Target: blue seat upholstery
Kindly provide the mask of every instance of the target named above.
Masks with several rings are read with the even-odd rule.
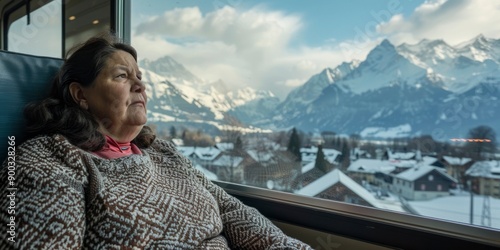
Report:
[[[49,93],[51,84],[58,70],[63,63],[62,59],[37,56],[23,54],[0,50],[0,92],[2,95],[0,98],[0,105],[1,109],[0,114],[0,163],[6,159],[8,143],[7,136],[15,136],[15,143],[18,145],[27,139],[24,132],[24,120],[23,111],[24,107],[28,102],[41,99]]]

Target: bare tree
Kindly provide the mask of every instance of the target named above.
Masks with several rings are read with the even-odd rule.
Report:
[[[465,146],[465,149],[471,153],[474,158],[478,159],[482,159],[485,153],[494,153],[496,150],[496,133],[491,127],[482,125],[484,126],[479,126],[471,129],[468,133],[468,141]]]

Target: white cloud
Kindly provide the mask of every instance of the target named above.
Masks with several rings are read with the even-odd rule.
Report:
[[[132,39],[133,45],[139,50],[139,57],[153,60],[166,55],[171,56],[184,65],[196,75],[208,81],[215,81],[221,78],[229,87],[238,88],[246,86],[271,90],[278,96],[283,97],[293,88],[303,83],[297,83],[298,79],[306,79],[326,67],[331,67],[341,62],[339,55],[324,48],[302,48],[291,51],[288,45],[290,41],[300,30],[303,25],[300,16],[276,11],[270,11],[263,8],[255,8],[245,11],[239,11],[231,7],[226,6],[203,16],[197,7],[171,10],[166,12],[162,15],[150,18],[137,26]]]
[[[293,88],[300,86],[306,81],[308,80],[306,79],[288,79],[283,82],[278,84],[282,84],[288,87],[295,87]]]
[[[453,45],[469,40],[481,33],[487,37],[496,38],[500,38],[500,27],[496,24],[500,23],[500,1],[482,0],[436,0],[434,1],[427,1],[418,7],[409,17],[405,18],[400,15],[394,15],[388,22],[382,23],[377,27],[377,31],[390,37],[392,42],[399,44],[403,42],[411,43],[415,43],[425,38],[430,39],[442,39]]]
[[[278,49],[286,45],[290,39],[302,26],[300,17],[295,15],[287,15],[278,11],[268,11],[264,9],[258,8],[251,9],[247,11],[239,11],[229,6],[225,6],[203,16],[198,7],[193,7],[180,9],[176,9],[165,12],[162,16],[153,17],[137,26],[136,31],[136,35],[151,34],[157,35],[161,34],[169,38],[189,38],[197,40],[222,41],[229,44],[234,45],[240,50],[250,51],[266,49]]]

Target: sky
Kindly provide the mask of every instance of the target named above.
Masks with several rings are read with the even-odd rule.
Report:
[[[414,44],[423,39],[442,39],[453,46],[482,34],[489,38],[500,38],[500,1],[486,0],[376,0],[372,1],[352,0],[331,1],[327,0],[308,1],[296,0],[279,1],[235,0],[202,0],[164,1],[156,0],[142,1],[132,0],[132,44],[139,50],[139,57],[152,60],[169,55],[199,77],[210,83],[222,79],[231,89],[248,86],[258,89],[269,90],[282,99],[293,89],[303,84],[313,75],[319,73],[326,67],[334,68],[341,63],[364,59],[370,50],[384,39],[388,39],[397,46],[403,42]]]

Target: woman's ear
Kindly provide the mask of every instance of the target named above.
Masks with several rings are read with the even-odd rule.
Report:
[[[69,89],[70,93],[74,101],[82,108],[86,110],[88,109],[88,104],[86,99],[84,95],[83,88],[80,84],[76,82],[72,82],[71,84],[70,82]]]

